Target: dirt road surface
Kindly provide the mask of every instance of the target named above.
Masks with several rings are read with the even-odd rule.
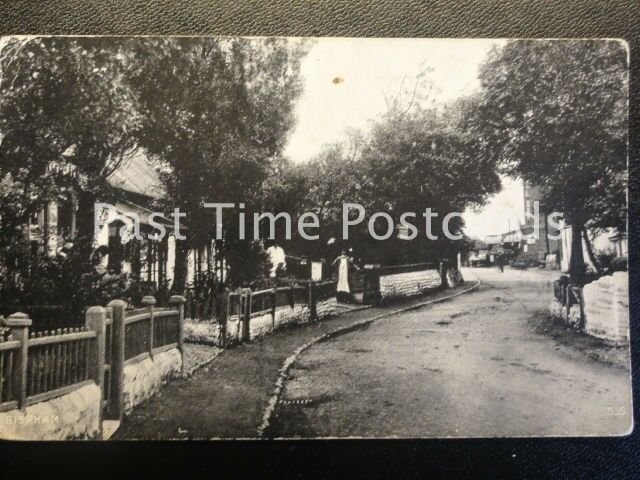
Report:
[[[216,358],[205,367],[197,371],[189,378],[175,379],[163,388],[150,400],[134,409],[123,421],[119,428],[111,438],[115,440],[130,439],[205,439],[228,438],[256,438],[284,361],[299,347],[324,334],[397,309],[399,305],[391,305],[350,311],[353,306],[341,306],[344,313],[330,319],[297,327],[219,352],[215,352]],[[419,297],[404,301],[401,308],[465,291],[470,285],[465,285],[457,288],[433,292],[426,297]]]
[[[301,354],[291,371],[267,436],[276,437],[453,437],[618,435],[628,433],[632,424],[631,388],[627,349],[619,349],[613,357],[624,358],[623,364],[605,363],[591,352],[557,336],[547,335],[537,322],[551,300],[551,282],[559,272],[472,269],[483,283],[479,290],[445,302],[380,320],[367,327],[317,344]],[[603,351],[613,347],[599,346]]]

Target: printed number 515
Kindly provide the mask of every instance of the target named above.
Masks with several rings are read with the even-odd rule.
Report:
[[[627,413],[626,412],[624,405],[620,407],[608,407],[608,415],[611,416],[617,416],[615,417],[623,416]]]

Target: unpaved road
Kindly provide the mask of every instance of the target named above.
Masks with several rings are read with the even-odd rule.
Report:
[[[572,344],[562,343],[534,328],[531,319],[548,305],[551,295],[550,282],[558,272],[475,269],[473,273],[484,283],[477,291],[443,303],[380,320],[368,327],[317,344],[301,354],[291,371],[268,435],[276,437],[431,437],[540,436],[623,435],[631,429],[631,394],[630,375],[627,368],[600,362]]]
[[[200,439],[223,438],[255,438],[270,400],[283,363],[298,347],[323,334],[396,309],[397,305],[347,312],[333,318],[282,331],[222,352],[206,367],[199,370],[190,378],[173,380],[151,399],[138,407],[127,417],[111,439]],[[428,300],[432,300],[466,290],[468,285],[457,288],[434,292],[426,298],[420,297],[403,302],[402,306],[414,305]],[[217,351],[212,348],[212,355],[218,355]]]

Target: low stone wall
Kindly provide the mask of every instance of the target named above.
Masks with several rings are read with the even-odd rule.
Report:
[[[320,320],[333,316],[337,314],[337,302],[336,297],[321,301],[316,302],[316,311],[317,319]]]
[[[278,329],[288,325],[307,323],[310,319],[310,311],[308,305],[294,305],[293,309],[288,306],[280,307],[276,309],[275,322],[275,328]]]
[[[441,286],[441,279],[440,274],[436,269],[385,275],[380,275],[380,296],[381,300],[385,300],[409,297],[422,294],[428,290]]]
[[[584,286],[582,292],[583,297],[584,325],[585,332],[596,337],[618,344],[629,344],[629,309],[628,276],[627,272],[617,272],[610,276],[606,276]],[[580,326],[580,307],[576,304],[570,307],[568,315],[565,307],[554,297],[549,306],[549,313],[554,317],[561,319],[576,328]]]
[[[270,311],[265,313],[255,316],[250,319],[249,326],[249,334],[250,340],[266,335],[273,332],[273,319]]]
[[[231,345],[239,342],[241,337],[241,323],[237,315],[228,318],[226,324],[226,339],[227,345]]]
[[[272,333],[275,325],[275,330],[290,325],[307,323],[311,318],[311,313],[308,305],[295,305],[292,309],[289,305],[276,308],[276,317],[274,322],[270,311],[252,316],[249,326],[249,334],[250,340]],[[184,336],[186,342],[218,346],[222,346],[220,325],[214,321],[200,321],[188,319],[184,324]],[[337,302],[335,298],[332,298],[317,302],[316,307],[317,319],[321,320],[337,314]],[[226,327],[227,344],[239,343],[242,325],[237,315],[228,319]]]
[[[585,322],[585,330],[591,335],[611,341],[617,344],[625,344],[629,342],[629,303],[628,272],[617,272],[612,275],[603,277],[583,287],[583,291]]]
[[[123,401],[124,409],[124,413],[127,414],[137,405],[145,401],[155,394],[168,380],[180,373],[182,366],[182,356],[178,348],[169,350],[154,354],[152,359],[148,357],[137,362],[125,365],[124,370]]]
[[[184,323],[184,338],[186,342],[217,346],[221,346],[221,329],[219,324],[214,321],[208,321],[186,320]]]
[[[61,440],[94,438],[100,435],[100,388],[95,384],[89,384],[62,396],[26,407],[24,410],[13,410],[0,413],[0,437],[4,440]]]

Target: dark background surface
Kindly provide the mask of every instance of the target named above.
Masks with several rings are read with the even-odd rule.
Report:
[[[640,44],[640,2],[596,0],[568,1],[547,0],[543,2],[478,0],[440,2],[339,0],[293,1],[275,0],[251,1],[233,0],[215,1],[153,0],[142,2],[107,0],[62,1],[3,1],[0,5],[0,33],[5,34],[44,34],[127,35],[142,34],[348,36],[389,37],[604,37],[625,38],[630,44],[631,72],[630,234],[631,306],[632,313],[631,332],[633,371],[637,372],[640,331],[638,327],[638,234],[640,223],[638,215],[638,48]],[[513,439],[382,441],[314,441],[179,443],[113,443],[1,444],[3,478],[30,478],[29,469],[44,469],[52,477],[63,475],[70,466],[85,466],[85,475],[91,476],[112,470],[121,478],[133,478],[131,465],[151,473],[168,473],[170,466],[180,469],[172,476],[269,477],[280,474],[327,477],[326,471],[365,478],[427,476],[429,472],[454,477],[487,476],[494,477],[612,478],[639,477],[640,451],[637,432],[625,438],[553,439]],[[637,394],[640,376],[633,379],[635,400],[634,417],[638,418]]]

